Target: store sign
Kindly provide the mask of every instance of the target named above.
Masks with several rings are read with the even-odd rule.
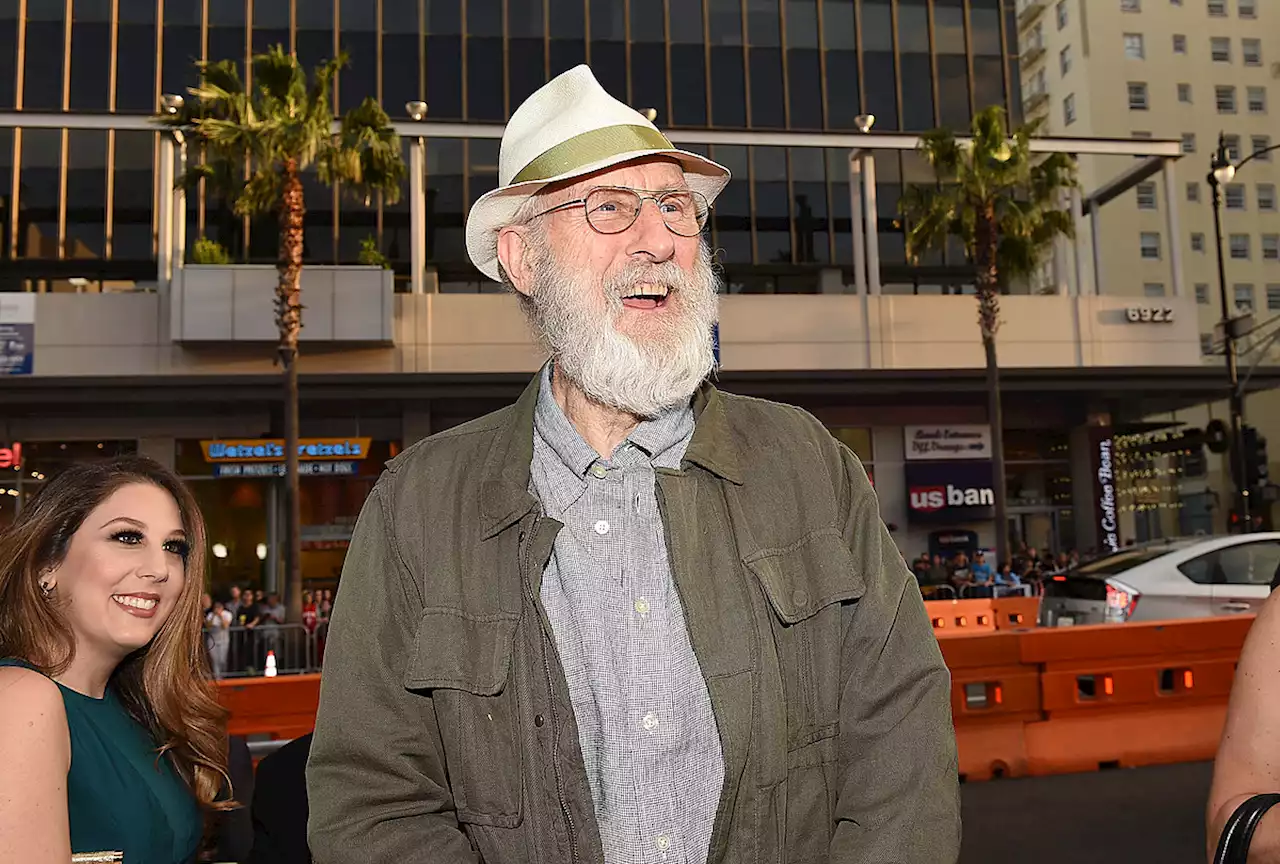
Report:
[[[14,442],[5,446],[0,446],[0,469],[21,469],[22,460],[22,444],[19,442]]]
[[[0,375],[29,375],[33,373],[34,351],[35,303],[37,295],[29,293],[15,293],[0,293]]]
[[[214,466],[214,477],[271,477],[284,476],[286,467],[283,463],[267,463],[251,462],[249,463],[221,463]],[[355,476],[358,472],[358,462],[299,462],[299,472],[300,476]]]
[[[1095,523],[1098,529],[1098,547],[1106,554],[1120,551],[1117,493],[1115,475],[1114,439],[1110,427],[1090,427],[1090,445],[1094,491]]]
[[[283,462],[285,457],[284,442],[279,439],[231,439],[200,441],[206,462],[213,463]],[[363,460],[368,454],[372,438],[367,437],[355,438],[325,438],[299,439],[298,458],[303,462],[323,460]]]
[[[904,426],[905,459],[910,460],[988,460],[992,458],[991,432],[988,425],[932,425],[928,426]]]
[[[909,517],[916,522],[946,522],[957,523],[989,520],[994,517],[994,490],[992,480],[992,467],[990,462],[947,464],[906,464],[905,469]]]

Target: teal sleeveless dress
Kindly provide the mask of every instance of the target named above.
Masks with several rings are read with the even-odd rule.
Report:
[[[203,819],[195,798],[166,757],[157,761],[156,746],[146,729],[134,720],[109,686],[103,699],[90,697],[58,684],[63,698],[70,736],[71,760],[67,781],[71,848],[73,853],[123,851],[125,864],[187,864],[194,861],[202,835]],[[22,660],[0,659],[0,666],[34,667]]]

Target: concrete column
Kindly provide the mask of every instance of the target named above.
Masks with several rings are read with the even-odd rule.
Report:
[[[410,229],[411,255],[411,292],[415,294],[424,293],[424,279],[426,263],[425,234],[425,166],[424,139],[419,137],[410,141],[409,187],[411,224]]]
[[[1084,222],[1082,194],[1078,186],[1071,189],[1071,213],[1076,235],[1071,240],[1074,263],[1073,271],[1075,296],[1084,296],[1091,292],[1086,290],[1084,280],[1086,276],[1086,271],[1084,263],[1084,249],[1083,236],[1085,227]]]
[[[175,469],[175,439],[170,437],[139,438],[138,447],[139,455],[151,458],[170,470]]]
[[[866,295],[867,285],[865,261],[865,239],[863,233],[862,193],[861,188],[862,175],[860,158],[857,151],[850,151],[848,163],[848,174],[851,216],[851,237],[853,252],[853,265],[855,281],[855,292],[859,295]]]
[[[1172,273],[1172,296],[1181,298],[1185,293],[1184,276],[1181,241],[1182,237],[1178,211],[1178,200],[1172,159],[1163,159],[1162,170],[1166,203],[1167,222]]]
[[[1082,553],[1098,546],[1098,526],[1095,519],[1095,499],[1092,457],[1090,450],[1089,427],[1083,424],[1072,427],[1069,434],[1069,453],[1072,484],[1072,497],[1073,517],[1077,547]]]
[[[1100,256],[1100,207],[1095,203],[1091,203],[1089,208],[1092,246],[1092,275],[1093,279],[1092,294],[1101,295],[1103,291]]]
[[[874,295],[881,295],[880,260],[878,242],[878,224],[877,195],[875,173],[875,160],[871,152],[866,152],[862,158],[865,187],[866,219],[865,227],[868,293]]]

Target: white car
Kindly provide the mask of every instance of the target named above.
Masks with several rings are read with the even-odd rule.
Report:
[[[1066,573],[1046,577],[1040,615],[1040,626],[1063,626],[1255,613],[1270,594],[1273,582],[1280,574],[1280,531],[1242,535],[1188,538],[1153,542],[1134,546],[1088,563]]]

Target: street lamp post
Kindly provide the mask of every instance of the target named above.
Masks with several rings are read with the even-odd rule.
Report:
[[[1280,144],[1255,151],[1235,165],[1229,160],[1224,133],[1220,132],[1218,143],[1207,178],[1211,190],[1215,235],[1216,254],[1227,374],[1229,383],[1230,444],[1240,502],[1242,527],[1246,534],[1251,531],[1252,523],[1249,483],[1246,473],[1246,456],[1244,451],[1243,430],[1244,420],[1243,397],[1239,382],[1236,319],[1229,304],[1227,290],[1221,221],[1222,187],[1233,179],[1239,169],[1257,157],[1280,148]]]

